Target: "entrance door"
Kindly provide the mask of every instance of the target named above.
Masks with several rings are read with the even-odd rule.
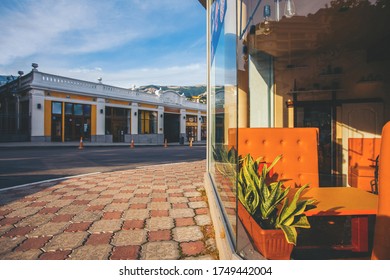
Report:
[[[169,143],[179,142],[180,134],[180,115],[178,114],[173,114],[165,113],[164,116],[164,138],[168,140],[166,141]]]

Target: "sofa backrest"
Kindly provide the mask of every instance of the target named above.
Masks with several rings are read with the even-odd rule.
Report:
[[[235,143],[235,134],[230,134],[229,141],[229,147],[235,144],[239,155],[244,156],[250,153],[254,158],[263,157],[264,162],[271,163],[276,157],[281,154],[282,157],[273,169],[274,179],[285,181],[285,186],[298,187],[308,183],[312,187],[319,187],[318,156],[318,128],[238,128],[238,143]]]
[[[372,254],[372,259],[383,259],[390,260],[390,187],[390,121],[383,127],[382,133],[379,162],[378,199],[378,210],[375,225],[374,238],[374,242]]]

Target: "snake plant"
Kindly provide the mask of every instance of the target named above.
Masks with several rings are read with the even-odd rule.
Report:
[[[281,155],[276,157],[270,165],[264,164],[261,157],[255,160],[249,154],[241,159],[239,172],[237,178],[237,186],[238,198],[243,205],[260,226],[264,229],[281,229],[284,233],[287,242],[296,245],[297,237],[297,232],[296,228],[310,228],[309,222],[304,212],[310,208],[314,208],[314,200],[304,200],[300,199],[302,192],[309,185],[304,185],[297,190],[291,200],[288,195],[290,191],[290,187],[285,187],[282,181],[268,183],[269,180],[268,175],[270,171],[280,159]]]

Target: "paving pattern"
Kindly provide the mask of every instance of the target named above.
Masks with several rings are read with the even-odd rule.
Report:
[[[118,259],[167,260],[190,259],[218,259],[214,236],[214,232],[204,189],[205,160],[194,162],[143,167],[135,169],[77,177],[58,182],[44,183],[28,187],[0,192],[0,259],[56,259],[97,260]]]

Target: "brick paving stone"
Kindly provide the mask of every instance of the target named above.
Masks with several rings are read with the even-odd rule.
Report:
[[[7,215],[8,218],[19,217],[25,217],[33,215],[40,211],[43,208],[41,207],[27,207],[19,209],[13,211]]]
[[[174,203],[185,203],[189,202],[189,199],[186,197],[170,197],[169,200],[169,202]]]
[[[167,241],[171,240],[171,231],[169,230],[160,230],[156,231],[150,231],[148,234],[148,240],[149,242],[160,241]]]
[[[34,238],[29,238],[27,239],[14,250],[17,251],[26,251],[30,250],[39,249],[45,246],[45,244],[53,237],[38,237],[36,238],[32,237]]]
[[[43,249],[47,252],[48,251],[69,250],[75,249],[83,244],[89,233],[85,232],[65,232],[55,236],[47,243]]]
[[[197,208],[199,209],[195,209],[195,211],[196,215],[209,214],[209,209],[207,208]]]
[[[25,226],[23,227],[17,227],[13,228],[2,236],[5,237],[10,237],[23,236],[27,234],[34,229],[30,226]]]
[[[147,209],[130,209],[126,211],[125,211],[122,217],[127,220],[140,220],[147,219],[149,216],[149,210]]]
[[[153,217],[168,217],[169,215],[169,211],[167,210],[151,210],[150,212],[150,216]]]
[[[110,212],[107,212],[103,213],[103,215],[102,219],[107,220],[113,220],[120,219],[123,213],[122,211],[114,211]]]
[[[107,260],[109,257],[112,250],[112,246],[108,244],[102,244],[100,245],[93,246],[91,245],[87,245],[77,248],[70,254],[69,259],[72,260]]]
[[[54,223],[61,222],[69,222],[73,219],[74,215],[75,214],[64,214],[60,215],[57,215],[53,216],[52,220],[50,221]]]
[[[101,220],[93,223],[89,230],[91,233],[104,232],[113,232],[117,231],[121,229],[122,221],[120,220]]]
[[[76,199],[78,200],[74,200],[72,204],[73,205],[88,205],[90,201],[91,200],[82,200]]]
[[[172,208],[175,209],[180,209],[178,208],[182,209],[189,208],[187,203],[172,203]]]
[[[2,225],[4,226],[0,226],[0,237],[7,232],[13,228],[13,225]]]
[[[145,220],[125,220],[122,225],[122,229],[124,230],[135,229],[139,229],[144,228]]]
[[[195,209],[200,208],[204,208],[208,206],[208,204],[204,201],[198,201],[194,202],[190,202],[188,203],[189,207]]]
[[[62,197],[61,195],[49,194],[50,195],[45,195],[37,199],[36,201],[46,201],[48,202],[55,201],[61,198]]]
[[[145,209],[147,208],[147,204],[143,203],[139,203],[135,204],[131,204],[129,205],[129,209]]]
[[[32,250],[24,251],[18,251],[12,252],[8,254],[1,256],[0,254],[0,260],[35,260],[39,258],[39,257],[42,253],[42,251],[38,249],[30,249]]]
[[[53,214],[57,212],[62,208],[59,207],[46,207],[42,209],[37,213],[40,214]]]
[[[129,209],[129,203],[114,203],[107,205],[104,209],[104,211],[108,212],[113,211],[124,211]]]
[[[185,209],[182,209],[178,208],[176,209],[170,209],[170,216],[173,218],[177,218],[194,217],[195,215],[194,210],[189,208]]]
[[[91,206],[87,206],[89,207],[85,210],[88,211],[101,211],[105,209],[106,205],[93,205]]]
[[[139,245],[141,245],[146,242],[146,231],[142,229],[136,229],[132,230],[120,231],[116,233],[115,233],[111,242],[112,245],[117,246]]]
[[[7,217],[0,220],[0,226],[8,225],[12,225],[17,223],[23,219],[22,217],[11,217],[9,218]]]
[[[114,198],[96,198],[98,199],[94,199],[90,201],[89,205],[93,206],[94,205],[107,205],[111,203],[113,199]]]
[[[184,192],[184,196],[189,198],[192,197],[200,197],[201,195],[201,193],[199,192]]]
[[[16,226],[21,227],[26,226],[30,226],[37,227],[50,221],[54,216],[53,214],[39,214],[39,211],[38,213],[32,216],[25,218],[18,223],[17,222]]]
[[[203,242],[201,241],[196,241],[194,242],[190,242],[180,243],[180,246],[183,253],[184,254],[188,256],[192,256],[199,255],[205,248],[205,246]]]
[[[14,210],[23,208],[32,203],[30,202],[32,201],[16,201],[14,202],[8,203],[7,205],[3,206],[3,209],[9,209]]]
[[[41,260],[63,260],[67,259],[68,255],[70,255],[71,251],[72,250],[65,250],[67,251],[62,251],[46,252],[40,255],[39,258]]]
[[[44,206],[49,202],[43,201],[39,202],[34,202],[26,206],[27,207],[42,207]]]
[[[57,207],[61,208],[68,205],[72,203],[72,200],[54,200],[56,201],[52,201],[47,204],[46,207]]]
[[[73,222],[84,222],[88,221],[93,222],[98,220],[102,217],[103,213],[99,211],[85,211],[78,214],[73,218]]]
[[[29,237],[49,236],[52,236],[57,234],[63,231],[63,230],[70,224],[66,222],[62,222],[54,223],[50,222],[45,224],[37,228],[28,234]]]
[[[72,204],[64,207],[58,211],[58,214],[76,214],[84,211],[87,207],[86,205],[73,205],[73,202]]]
[[[110,258],[110,259],[115,260],[134,260],[138,259],[139,252],[141,248],[140,246],[136,246],[132,245],[133,246],[128,246],[114,247],[112,254]]]
[[[201,226],[208,225],[212,224],[211,219],[212,218],[208,215],[196,215],[195,218],[196,224]]]
[[[148,209],[153,210],[166,210],[171,209],[171,204],[168,202],[152,202],[148,204]]]
[[[185,260],[215,260],[215,258],[214,258],[210,255],[198,255],[200,256],[192,257],[187,257],[183,259]]]
[[[161,230],[168,229],[172,229],[174,226],[174,220],[170,217],[153,217],[147,220],[146,221],[146,226],[145,228],[151,231]]]
[[[117,197],[115,196],[114,195],[113,199],[112,203],[115,204],[126,204],[127,208],[129,204],[129,202],[130,199],[129,198],[125,198],[121,197],[121,195]],[[110,206],[109,204],[108,206]]]
[[[153,193],[151,196],[151,202],[167,202],[167,194],[163,193]]]
[[[65,230],[65,232],[76,232],[87,231],[90,226],[93,223],[91,222],[78,222],[76,223],[71,223]]]
[[[94,233],[89,236],[85,244],[88,245],[96,245],[109,244],[113,235],[112,233]]]
[[[203,239],[203,234],[200,227],[198,226],[188,226],[186,227],[177,227],[172,230],[174,240],[179,242],[183,242],[196,241]]]
[[[130,204],[145,203],[149,203],[151,200],[151,196],[150,198],[147,194],[146,196],[138,197],[140,196],[136,197],[130,198]]]
[[[175,222],[176,227],[189,226],[195,225],[195,223],[193,218],[177,218],[176,217]]]
[[[94,199],[97,199],[99,195],[98,193],[94,194],[96,193],[88,193],[81,195],[77,197],[77,200],[86,200],[90,201]]]
[[[144,260],[176,260],[180,258],[179,252],[178,243],[173,241],[162,241],[158,242],[150,242],[146,243],[142,246],[141,255],[141,259]]]
[[[11,212],[13,211],[10,209],[0,209],[0,218],[3,216],[5,216]]]
[[[0,238],[0,255],[2,255],[10,252],[16,247],[23,242],[26,238],[21,236],[17,237],[4,237]]]
[[[193,197],[189,197],[189,201],[192,202],[199,202],[204,201],[204,198],[201,196],[197,196]]]

